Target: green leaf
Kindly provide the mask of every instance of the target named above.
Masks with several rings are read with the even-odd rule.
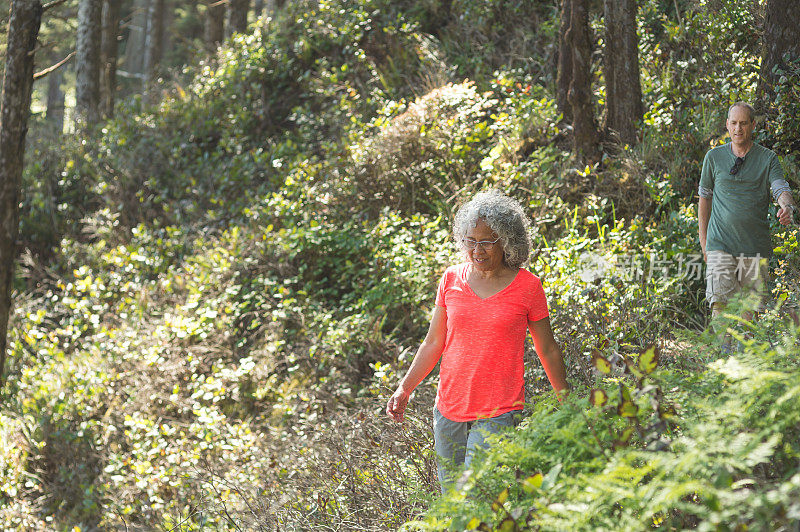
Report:
[[[658,405],[658,414],[661,419],[665,420],[673,418],[677,415],[676,411],[674,407],[670,405],[664,406]]]
[[[619,384],[620,390],[620,402],[628,402],[632,401],[632,397],[630,392],[625,384],[621,383]]]
[[[556,480],[562,469],[562,464],[558,463],[552,468],[550,470],[545,477],[542,484],[542,489],[547,490],[555,484]]]
[[[465,529],[470,530],[474,530],[478,528],[481,523],[480,519],[476,517],[468,522]]]
[[[592,355],[592,363],[597,370],[601,373],[606,374],[610,374],[611,370],[611,365],[609,361],[601,355],[598,350],[593,350]]]
[[[501,505],[505,503],[508,498],[508,488],[506,488],[499,494],[496,500],[497,503]]]
[[[601,407],[605,405],[608,400],[608,396],[603,390],[599,389],[592,389],[590,392],[589,399],[591,404],[596,407]]]
[[[660,351],[658,347],[654,345],[651,345],[639,355],[638,364],[639,369],[646,374],[652,373],[655,369],[657,367],[660,355]]]
[[[635,376],[635,377],[640,378],[644,376],[644,374],[638,366],[638,360],[633,360],[631,356],[625,355],[624,357],[624,361],[629,372]]]
[[[620,403],[618,410],[618,414],[622,417],[631,418],[636,416],[638,412],[638,406],[630,400],[625,400]]]
[[[500,523],[495,530],[502,532],[511,532],[519,530],[519,528],[515,521],[511,517],[507,517],[502,521]]]
[[[543,475],[540,473],[536,474],[528,477],[522,481],[522,485],[523,489],[526,493],[531,493],[541,487],[544,479]]]

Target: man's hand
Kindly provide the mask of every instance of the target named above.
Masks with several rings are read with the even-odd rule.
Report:
[[[788,205],[779,209],[777,213],[778,220],[783,226],[789,225],[793,222],[794,206]]]
[[[386,413],[390,417],[396,422],[402,422],[404,417],[404,413],[409,400],[409,394],[401,387],[399,387],[387,402]]]

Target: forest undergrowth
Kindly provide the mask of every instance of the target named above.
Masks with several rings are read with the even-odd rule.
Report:
[[[570,132],[555,107],[552,67],[558,24],[557,3],[457,1],[449,18],[436,9],[440,2],[336,1],[291,3],[248,36],[237,36],[196,69],[195,79],[152,107],[133,99],[86,142],[54,142],[33,127],[21,227],[27,250],[20,259],[10,334],[11,353],[0,416],[0,521],[15,529],[108,530],[592,530],[695,529],[789,530],[800,518],[797,428],[800,396],[797,330],[782,312],[798,298],[797,228],[775,229],[774,307],[755,324],[740,320],[734,309],[714,327],[730,331],[742,347],[737,353],[723,354],[706,316],[698,257],[695,191],[704,152],[724,140],[724,114],[731,101],[754,97],[759,43],[739,23],[756,23],[757,13],[730,0],[716,13],[702,2],[677,16],[667,2],[647,0],[640,9],[642,81],[647,112],[635,147],[607,140],[603,160],[587,167],[570,154]],[[425,332],[439,275],[460,257],[450,237],[451,216],[461,201],[490,186],[518,198],[532,219],[534,250],[529,268],[543,279],[556,338],[563,348],[573,394],[557,403],[531,345],[526,348],[527,417],[518,430],[499,439],[449,493],[439,495],[429,426],[437,379],[433,374],[416,390],[406,423],[396,426],[382,412]],[[790,152],[783,157],[788,179],[796,189],[797,161]],[[731,33],[740,49],[739,61],[728,61]]]

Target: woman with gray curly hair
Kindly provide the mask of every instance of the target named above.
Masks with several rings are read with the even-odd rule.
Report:
[[[448,464],[469,465],[476,448],[485,447],[484,436],[516,424],[524,402],[524,345],[527,329],[531,331],[536,351],[551,384],[559,395],[568,389],[562,353],[552,334],[545,295],[539,278],[524,268],[530,253],[529,223],[519,203],[497,191],[481,192],[460,208],[455,217],[453,236],[467,260],[446,270],[439,284],[429,330],[405,376],[387,404],[386,413],[399,423],[402,419],[411,393],[441,359],[440,378],[434,411],[434,436],[439,480],[443,490],[451,481]]]

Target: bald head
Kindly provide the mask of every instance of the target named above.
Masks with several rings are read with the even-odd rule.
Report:
[[[735,147],[734,154],[737,156],[743,157],[753,144],[753,136],[755,128],[754,114],[753,107],[749,104],[742,102],[738,102],[730,107],[726,127],[731,139],[732,146]]]
[[[750,121],[754,122],[756,117],[755,116],[755,111],[754,107],[750,104],[743,101],[739,101],[730,106],[728,113],[728,120],[730,120],[732,112],[737,108],[740,108],[744,110],[748,113]]]

